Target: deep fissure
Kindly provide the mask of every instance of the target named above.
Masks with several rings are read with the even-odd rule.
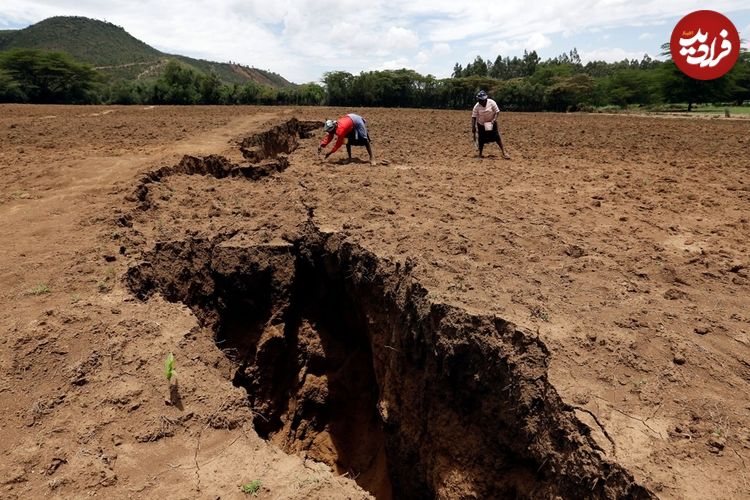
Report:
[[[246,389],[253,406],[258,412],[254,419],[256,431],[288,452],[299,452],[333,467],[336,472],[350,476],[379,498],[391,498],[391,489],[386,463],[384,432],[377,413],[378,390],[367,332],[359,313],[341,285],[324,278],[304,260],[294,259],[294,277],[284,309],[273,312],[273,304],[265,302],[260,310],[246,307],[249,303],[263,303],[261,296],[225,303],[217,333],[217,342],[235,351],[238,367],[233,383]],[[260,273],[258,278],[243,278],[254,289],[271,290],[267,273]],[[227,290],[237,290],[237,283],[231,283]]]
[[[146,210],[151,208],[150,189],[155,183],[160,183],[170,176],[179,174],[211,176],[220,179],[231,177],[243,177],[250,180],[256,180],[285,170],[289,165],[288,157],[299,145],[299,140],[312,137],[312,131],[322,127],[322,122],[302,121],[292,118],[290,120],[266,130],[238,140],[236,144],[247,163],[235,163],[223,156],[214,154],[202,157],[189,155],[185,155],[177,164],[164,166],[146,173],[141,177],[133,193],[127,197],[128,200],[138,202],[141,209]]]
[[[160,243],[127,273],[127,284],[142,299],[155,292],[190,306],[205,326],[214,332],[216,344],[236,365],[233,384],[246,388],[257,432],[286,451],[329,463],[339,474],[347,474],[379,498],[466,497],[591,497],[650,498],[652,493],[636,483],[628,472],[606,458],[583,425],[547,382],[548,351],[536,336],[496,317],[471,315],[457,308],[429,301],[427,291],[412,278],[409,266],[379,258],[338,235],[326,234],[308,226],[292,243],[251,244],[243,234]]]

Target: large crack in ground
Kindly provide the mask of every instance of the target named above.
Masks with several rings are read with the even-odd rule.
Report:
[[[232,383],[246,388],[258,434],[288,451],[330,464],[340,474],[347,474],[379,498],[513,498],[650,498],[654,495],[635,482],[631,474],[607,459],[569,405],[564,403],[547,379],[549,352],[537,336],[499,318],[470,314],[461,309],[429,300],[427,291],[412,276],[410,266],[382,259],[337,234],[323,233],[309,223],[293,240],[257,245],[241,234],[160,243],[127,273],[126,282],[135,295],[145,298],[158,291],[168,300],[186,303],[215,337],[216,344],[237,366]]]
[[[142,211],[151,208],[152,202],[149,195],[152,185],[163,181],[170,176],[179,174],[212,176],[220,179],[228,177],[243,177],[254,181],[284,170],[289,166],[288,155],[298,147],[300,139],[309,138],[313,130],[323,127],[321,122],[301,121],[294,118],[265,131],[245,137],[236,143],[247,163],[235,163],[220,155],[210,155],[203,157],[186,155],[175,165],[164,166],[144,174],[137,184],[133,193],[128,197],[129,201],[137,201]]]
[[[478,315],[428,299],[428,291],[413,278],[410,264],[382,259],[339,234],[322,232],[314,224],[311,218],[295,235],[272,243],[254,243],[251,236],[237,232],[158,243],[127,273],[125,281],[132,292],[143,300],[155,293],[190,307],[235,368],[231,383],[246,389],[257,433],[285,450],[327,463],[338,473],[348,475],[378,498],[654,498],[625,469],[608,459],[570,405],[564,403],[548,380],[549,352],[538,336],[498,317]],[[258,177],[286,168],[288,154],[320,123],[292,120],[236,143],[249,164],[237,165],[220,156],[186,157],[177,165],[149,173],[139,182],[135,198],[141,209],[150,207],[148,186],[175,174]]]
[[[281,154],[289,154],[297,148],[299,140],[311,137],[312,131],[323,126],[323,122],[311,121],[301,121],[293,118],[268,130],[245,138],[239,141],[239,148],[245,159],[254,164],[268,158],[274,158]]]

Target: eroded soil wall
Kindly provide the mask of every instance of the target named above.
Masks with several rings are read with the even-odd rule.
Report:
[[[310,224],[295,241],[256,245],[240,234],[220,236],[212,240],[187,240],[160,244],[127,274],[127,283],[142,299],[157,291],[169,300],[185,302],[215,335],[216,344],[237,366],[232,382],[247,389],[257,432],[289,452],[303,453],[357,479],[360,484],[380,498],[437,496],[446,498],[539,497],[558,495],[568,498],[596,497],[649,498],[652,494],[634,482],[630,474],[604,458],[587,431],[547,381],[548,351],[538,337],[496,317],[471,315],[461,309],[429,301],[427,291],[411,277],[409,266],[385,261],[335,234],[323,234]]]

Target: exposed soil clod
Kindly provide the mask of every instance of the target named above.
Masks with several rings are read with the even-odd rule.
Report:
[[[256,244],[240,234],[204,239],[192,239],[158,244],[125,278],[130,289],[142,299],[158,291],[169,300],[187,303],[206,327],[214,332],[216,344],[237,366],[232,382],[246,389],[258,434],[285,449],[329,464],[342,474],[347,473],[379,498],[420,498],[561,497],[568,498],[653,498],[652,493],[635,482],[631,474],[605,456],[571,408],[563,402],[547,378],[549,352],[537,336],[497,317],[476,315],[429,299],[427,290],[414,280],[408,267],[380,258],[336,234],[323,233],[309,224],[294,241]]]
[[[239,143],[240,150],[246,160],[255,163],[267,158],[272,158],[282,154],[289,154],[296,149],[301,138],[309,138],[312,131],[323,126],[323,122],[313,121],[301,121],[293,118],[268,130],[243,139]]]

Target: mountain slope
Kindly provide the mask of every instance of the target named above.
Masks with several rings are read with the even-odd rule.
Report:
[[[214,71],[224,82],[242,84],[250,81],[275,87],[286,87],[294,85],[279,75],[254,68],[225,63],[194,59],[185,56],[166,54],[133,37],[122,28],[110,23],[82,17],[67,17],[61,16],[47,19],[21,30],[0,30],[0,51],[16,48],[26,48],[67,52],[79,61],[90,64],[100,71],[116,79],[131,80],[157,78],[169,59],[176,59],[198,71],[205,72]]]
[[[3,44],[13,36],[18,30],[0,30],[0,50],[2,50],[2,48]]]
[[[109,23],[81,17],[52,17],[21,30],[17,30],[5,43],[1,48],[5,50],[13,48],[29,48],[45,50],[57,50],[67,52],[78,60],[95,66],[114,65],[155,60],[162,56],[160,52],[130,35],[122,28]]]

